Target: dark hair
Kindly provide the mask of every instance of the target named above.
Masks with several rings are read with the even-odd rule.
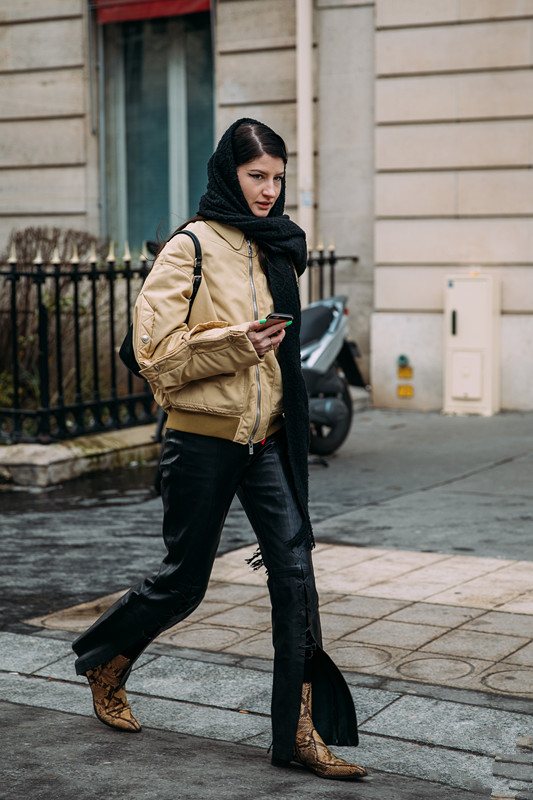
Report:
[[[233,131],[232,146],[235,162],[237,167],[247,163],[265,154],[277,158],[281,158],[286,165],[287,161],[287,148],[282,138],[269,127],[261,123],[251,123],[247,122],[240,125]]]
[[[258,122],[242,122],[232,133],[232,149],[236,167],[243,165],[265,154],[275,158],[280,158],[286,166],[288,158],[286,145],[282,137],[265,124]],[[258,248],[259,263],[264,272],[268,273],[268,258],[262,249]],[[182,230],[192,222],[205,220],[202,215],[196,214],[178,227],[176,231]],[[161,251],[169,239],[167,238],[159,247],[156,257]]]

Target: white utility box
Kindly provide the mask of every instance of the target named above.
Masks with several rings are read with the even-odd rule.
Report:
[[[500,290],[498,278],[481,274],[451,275],[446,278],[444,319],[445,319],[444,413],[492,415],[500,410],[499,349]]]

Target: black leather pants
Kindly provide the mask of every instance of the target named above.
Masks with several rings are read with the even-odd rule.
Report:
[[[272,607],[274,670],[272,704],[273,756],[290,761],[294,744],[305,665],[321,664],[329,676],[324,682],[317,672],[317,685],[323,683],[329,693],[323,704],[327,718],[331,716],[331,688],[340,689],[343,703],[351,704],[349,693],[339,672],[322,650],[318,603],[310,551],[302,547],[291,549],[286,545],[300,528],[302,517],[293,492],[283,430],[270,437],[250,454],[247,447],[223,439],[167,430],[161,456],[162,494],[164,509],[163,533],[167,552],[156,577],[146,579],[121,598],[72,645],[77,655],[76,670],[79,675],[121,653],[134,660],[158,634],[184,619],[196,609],[205,595],[223,525],[236,492],[256,534],[267,573]],[[349,735],[338,737],[338,722],[325,720],[324,732],[340,744],[357,744],[355,717],[352,703],[348,722]]]

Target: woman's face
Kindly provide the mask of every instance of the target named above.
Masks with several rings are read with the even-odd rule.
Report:
[[[279,196],[285,171],[285,164],[281,158],[264,154],[259,157],[237,167],[238,180],[245,198],[253,214],[259,217],[266,217]]]

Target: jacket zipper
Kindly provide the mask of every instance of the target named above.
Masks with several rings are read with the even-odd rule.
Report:
[[[259,426],[260,420],[261,396],[261,390],[259,370],[259,365],[255,365],[257,392],[257,399],[256,418],[254,426],[251,433],[248,445],[249,447],[249,455],[253,454],[254,450],[253,439]],[[253,276],[253,272],[252,249],[250,240],[246,240],[249,258],[249,278],[251,289],[253,305],[254,319],[258,320],[258,311],[256,294]]]

